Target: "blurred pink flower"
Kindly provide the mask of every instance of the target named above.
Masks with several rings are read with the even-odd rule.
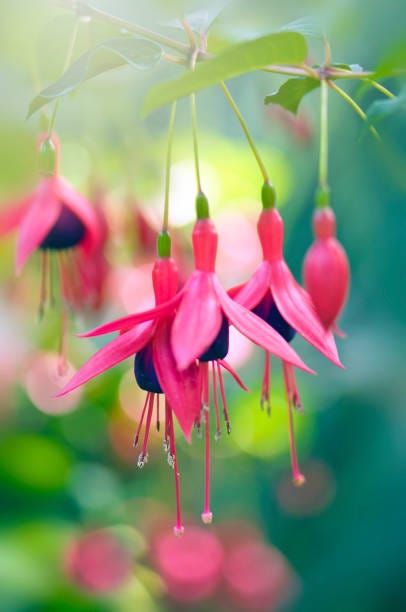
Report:
[[[74,540],[65,552],[64,565],[69,578],[81,589],[95,593],[105,593],[122,587],[129,579],[132,573],[132,564],[130,552],[114,535],[105,530],[96,530],[83,535]]]

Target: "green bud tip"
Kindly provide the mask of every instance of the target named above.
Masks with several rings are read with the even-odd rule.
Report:
[[[39,148],[38,154],[39,172],[43,175],[47,176],[51,176],[55,173],[57,158],[57,153],[54,145],[51,139],[48,138],[42,142]]]
[[[274,187],[270,181],[267,181],[263,184],[261,194],[262,204],[264,209],[269,209],[275,207],[276,197],[276,192]]]
[[[327,187],[319,187],[316,192],[315,199],[316,206],[319,208],[324,208],[329,206],[330,202],[330,189]]]
[[[157,240],[157,253],[160,258],[169,258],[171,255],[171,239],[169,233],[165,231],[159,233]]]
[[[203,192],[199,192],[196,198],[196,214],[198,219],[206,219],[210,217],[209,210],[209,204],[207,198]]]

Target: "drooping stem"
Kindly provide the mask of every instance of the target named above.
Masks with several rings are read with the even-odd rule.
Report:
[[[193,92],[190,97],[191,110],[193,139],[194,153],[195,171],[196,175],[197,189],[198,193],[202,193],[201,179],[200,172],[199,157],[198,144],[197,125],[196,102],[196,97]]]
[[[80,23],[79,19],[76,19],[72,33],[62,73],[64,74],[68,68],[71,62],[75,45],[76,43]],[[48,132],[48,137],[51,138],[54,128],[57,114],[60,104],[60,97],[58,97],[55,103],[52,115],[49,123]]]
[[[120,28],[140,35],[172,49],[186,53],[188,50],[188,46],[181,42],[177,41],[141,26],[117,17],[99,9],[89,5],[85,2],[81,2],[81,13],[83,16],[95,18],[109,23],[115,25]],[[70,9],[74,10],[74,3],[70,0],[62,0],[60,3]]]
[[[321,92],[320,105],[320,141],[319,164],[319,203],[324,206],[328,205],[329,201],[328,194],[329,190],[328,183],[328,88],[326,79],[322,79],[320,85]]]
[[[391,99],[393,99],[397,97],[389,90],[383,86],[378,82],[373,80],[369,80],[370,84],[386,96]]]
[[[164,211],[163,216],[162,231],[166,232],[168,230],[169,218],[169,205],[170,183],[170,174],[172,157],[172,153],[173,137],[177,102],[176,104],[176,100],[172,105],[169,125],[168,134],[168,139],[166,159],[165,182],[165,188]]]
[[[351,96],[350,96],[343,90],[333,82],[329,81],[328,83],[329,87],[337,93],[350,105],[361,118],[365,121],[367,120],[366,114],[362,109],[355,101]],[[367,126],[376,139],[380,140],[380,137],[376,129],[372,126]]]
[[[269,181],[269,177],[266,168],[256,147],[248,128],[246,123],[240,111],[229,90],[223,81],[221,81],[220,85],[243,130],[249,145],[259,167],[261,173],[263,177],[265,183]]]

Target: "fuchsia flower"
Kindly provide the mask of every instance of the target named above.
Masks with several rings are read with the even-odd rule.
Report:
[[[282,218],[275,207],[264,207],[258,222],[258,231],[263,251],[263,261],[248,282],[229,291],[231,296],[239,303],[256,313],[273,328],[287,341],[291,341],[297,332],[333,363],[341,367],[333,335],[323,327],[317,315],[310,297],[307,293],[294,279],[283,257],[283,248],[284,230]],[[305,481],[298,467],[294,438],[292,404],[297,408],[301,408],[301,402],[296,383],[293,368],[294,364],[281,356],[287,398],[289,422],[289,433],[294,483],[300,485]],[[266,405],[270,412],[270,351],[266,351],[261,402],[261,406]]]
[[[335,328],[335,322],[344,306],[348,293],[350,272],[348,260],[345,251],[335,237],[336,229],[335,215],[331,208],[326,207],[315,211],[313,218],[313,227],[316,240],[309,249],[304,260],[303,273],[305,285],[311,297],[318,315],[325,329]]]
[[[167,256],[158,258],[155,263],[153,271],[153,283],[157,307],[152,312],[142,313],[111,322],[83,336],[92,336],[117,331],[121,334],[102,348],[85,363],[59,395],[64,395],[124,360],[134,356],[134,374],[138,384],[147,394],[134,444],[137,445],[141,429],[145,420],[145,433],[141,452],[138,458],[138,467],[142,468],[148,459],[147,447],[149,434],[154,408],[157,414],[157,429],[160,429],[160,394],[165,393],[164,440],[164,448],[168,455],[168,463],[174,468],[177,510],[176,535],[183,532],[180,509],[180,488],[172,412],[174,412],[185,436],[189,441],[192,427],[200,411],[200,406],[196,390],[198,386],[198,369],[194,362],[182,371],[178,371],[170,342],[170,336],[174,313],[175,296],[178,285],[178,277],[176,265],[169,255],[170,249]],[[161,234],[159,240],[168,240],[168,234]]]
[[[18,228],[16,263],[17,272],[20,272],[25,263],[35,250],[42,250],[42,284],[40,309],[43,310],[48,294],[52,292],[52,267],[48,254],[57,254],[60,288],[65,300],[74,305],[79,301],[83,302],[92,291],[92,285],[85,282],[85,277],[77,273],[79,267],[84,266],[100,244],[101,240],[100,224],[96,212],[84,196],[75,191],[58,173],[59,147],[56,137],[42,137],[39,143],[39,164],[43,177],[34,191],[9,209],[0,212],[0,235],[5,235]],[[78,278],[81,282],[81,286],[77,286]]]

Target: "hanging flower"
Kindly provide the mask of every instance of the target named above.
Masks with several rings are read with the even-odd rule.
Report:
[[[156,417],[157,429],[160,429],[160,395],[165,393],[164,420],[164,448],[168,455],[168,463],[174,468],[177,510],[176,535],[183,532],[180,509],[180,485],[172,413],[174,413],[185,436],[189,441],[191,430],[200,410],[197,392],[198,384],[198,371],[195,362],[180,372],[177,367],[170,343],[170,336],[174,313],[174,299],[178,284],[177,268],[165,245],[169,238],[167,234],[161,234],[158,240],[158,245],[163,244],[164,248],[159,246],[158,252],[164,255],[156,260],[153,271],[153,283],[156,302],[155,317],[145,317],[145,313],[128,317],[107,324],[84,336],[98,335],[112,331],[119,331],[120,335],[102,348],[85,363],[59,395],[64,395],[129,357],[134,357],[134,375],[138,384],[147,394],[134,444],[138,444],[141,429],[145,421],[145,431],[141,452],[138,458],[138,467],[143,467],[148,459],[148,440],[154,409],[156,409]]]
[[[327,329],[332,328],[336,330],[335,323],[344,306],[348,293],[350,272],[348,260],[345,251],[335,237],[336,231],[335,214],[329,206],[315,211],[313,218],[313,227],[316,240],[309,249],[304,260],[303,273],[306,288],[310,295],[318,315],[323,325]]]
[[[84,196],[75,191],[59,173],[58,167],[59,157],[59,147],[57,139],[54,135],[52,138],[42,137],[39,142],[38,157],[42,178],[35,190],[21,201],[0,213],[0,235],[5,235],[18,228],[16,263],[16,269],[18,273],[35,250],[42,251],[42,282],[40,308],[41,313],[48,300],[53,300],[53,264],[52,260],[56,258],[61,292],[63,299],[74,307],[84,303],[93,290],[92,281],[87,282],[85,275],[77,274],[80,261],[88,260],[100,245],[102,237],[98,216],[94,209]]]
[[[320,352],[335,364],[341,367],[335,343],[331,332],[325,330],[317,315],[310,297],[304,289],[296,282],[283,257],[283,248],[284,230],[282,218],[273,204],[273,189],[269,184],[265,184],[265,205],[258,222],[258,231],[263,253],[263,261],[247,283],[232,289],[229,293],[236,302],[253,311],[282,336],[289,343],[297,332]],[[301,410],[301,402],[297,387],[293,368],[294,364],[281,356],[287,400],[289,425],[289,434],[294,482],[299,485],[304,482],[304,478],[300,472],[297,461],[294,437],[292,405]],[[265,406],[270,413],[270,385],[271,351],[265,350],[265,360],[261,399],[261,407]]]

